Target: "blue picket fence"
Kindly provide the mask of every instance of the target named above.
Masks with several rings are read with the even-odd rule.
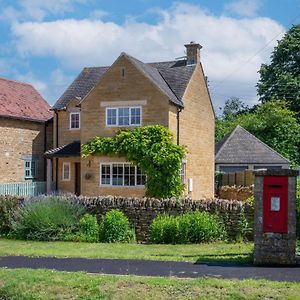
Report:
[[[25,182],[23,183],[0,183],[0,195],[23,196],[35,196],[46,193],[46,182]]]

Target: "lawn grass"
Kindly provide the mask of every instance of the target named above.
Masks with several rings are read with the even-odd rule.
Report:
[[[219,242],[207,244],[170,245],[165,245],[151,244],[147,245],[143,244],[97,243],[54,242],[43,242],[23,241],[4,239],[0,239],[0,256],[40,256],[63,257],[101,258],[156,260],[183,261],[192,262],[248,263],[252,263],[252,257],[253,243],[229,243]]]
[[[229,280],[205,278],[195,279],[183,279],[173,278],[125,276],[99,275],[93,275],[81,272],[73,273],[60,272],[47,270],[15,269],[0,269],[0,299],[20,299],[24,300],[31,299],[126,299],[130,300],[139,299],[236,299],[300,299],[300,284],[287,282],[275,282],[263,280]]]

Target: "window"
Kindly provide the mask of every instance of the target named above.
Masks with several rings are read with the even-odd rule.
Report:
[[[70,113],[70,129],[80,129],[80,113],[78,112],[74,113]]]
[[[145,185],[146,181],[146,177],[142,172],[140,168],[137,168],[137,170],[136,185],[143,185],[141,186]]]
[[[109,126],[136,126],[141,125],[141,107],[118,107],[116,108],[106,108],[106,125]]]
[[[70,175],[71,171],[70,170],[70,164],[68,161],[67,163],[65,162],[63,163],[62,174],[62,180],[65,181],[70,181]]]
[[[278,169],[282,169],[282,166],[254,166],[254,168],[255,170],[260,169],[266,169],[271,170]]]
[[[219,172],[229,173],[234,172],[238,172],[247,170],[249,168],[246,166],[220,166],[219,170],[221,171]]]
[[[144,186],[146,181],[146,176],[142,172],[139,167],[137,167],[129,163],[113,163],[109,164],[100,164],[100,185],[124,186]]]
[[[125,69],[123,66],[121,69],[121,77],[124,78],[125,76]]]
[[[25,179],[31,179],[35,177],[36,175],[36,162],[31,160],[25,160]]]
[[[186,174],[186,164],[184,161],[181,165],[180,174],[180,176],[182,184],[186,183],[185,182]]]

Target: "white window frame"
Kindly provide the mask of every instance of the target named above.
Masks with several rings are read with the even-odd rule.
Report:
[[[71,163],[69,162],[63,162],[62,169],[62,181],[70,181],[71,179]],[[65,171],[64,173],[65,169],[65,166],[68,166],[69,168],[68,177],[65,178]]]
[[[37,169],[37,162],[31,159],[26,159],[24,162],[24,178],[27,179],[34,179],[36,177]],[[26,172],[27,170],[31,172],[30,173],[27,177]],[[28,163],[31,165],[28,167],[26,167],[26,163]],[[33,166],[34,164],[34,168]],[[33,171],[34,169],[34,173]]]
[[[126,127],[141,126],[142,124],[142,107],[140,106],[114,106],[112,107],[106,107],[105,120],[106,127]],[[119,109],[121,109],[122,108],[129,108],[129,125],[119,125]],[[140,109],[140,123],[138,124],[131,124],[131,110],[133,109]],[[108,124],[108,110],[112,110],[110,109],[116,110],[116,124]]]
[[[117,187],[125,188],[144,187],[146,186],[143,184],[137,184],[137,166],[127,162],[106,162],[108,163],[102,162],[104,163],[100,163],[100,167],[99,174],[100,174],[99,179],[99,186],[104,187],[114,187],[119,188]],[[123,181],[122,185],[113,185],[113,165],[123,165]],[[135,183],[134,185],[124,185],[125,171],[125,165],[129,165],[134,167],[135,169],[134,179]],[[103,184],[102,181],[102,166],[110,166],[110,183],[108,184]]]
[[[80,112],[70,112],[69,119],[69,129],[72,130],[80,130],[81,125],[81,121],[80,118],[81,120]],[[78,115],[79,117],[79,127],[77,128],[72,128],[72,115]]]
[[[186,178],[186,168],[187,164],[186,161],[182,161],[181,165],[180,172],[181,183],[184,184],[185,184]]]

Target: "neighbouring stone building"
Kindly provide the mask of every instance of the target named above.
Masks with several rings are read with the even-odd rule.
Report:
[[[44,181],[46,177],[45,172],[45,166],[44,152],[53,145],[52,116],[49,105],[35,89],[32,85],[2,78],[0,78],[0,183],[38,181]]]
[[[169,128],[174,134],[175,140],[178,144],[187,146],[188,152],[186,159],[182,165],[182,179],[186,187],[185,194],[192,198],[214,197],[214,128],[215,116],[200,58],[201,45],[193,42],[186,45],[187,55],[185,59],[172,61],[151,63],[144,63],[123,52],[110,67],[100,67],[84,68],[75,80],[53,106],[54,116],[54,148],[46,153],[49,168],[53,168],[53,176],[57,190],[85,195],[144,196],[145,192],[144,182],[145,178],[138,168],[132,166],[121,157],[105,157],[95,156],[82,159],[79,147],[96,136],[114,136],[117,131],[138,126],[160,124]],[[133,175],[134,180],[126,180],[129,174]]]
[[[268,169],[288,169],[290,166],[290,162],[276,151],[264,143],[242,127],[239,124],[235,129],[223,138],[220,142],[216,144],[215,159],[215,165],[216,171],[220,171],[225,173],[236,172],[247,170]]]

